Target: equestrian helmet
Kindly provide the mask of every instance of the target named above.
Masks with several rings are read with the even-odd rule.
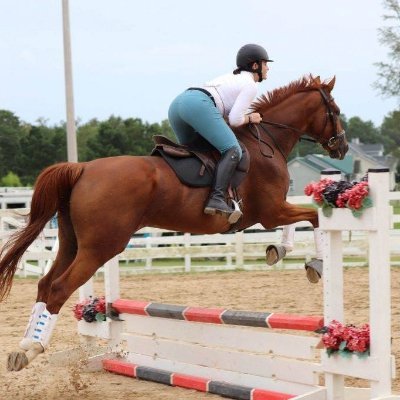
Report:
[[[269,57],[267,52],[262,46],[255,44],[246,44],[240,48],[237,54],[236,61],[237,67],[244,69],[248,67],[250,63],[251,64],[255,62],[259,62],[260,60],[264,60],[268,62],[274,62]]]

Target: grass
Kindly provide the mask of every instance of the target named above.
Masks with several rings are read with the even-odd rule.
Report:
[[[398,200],[394,200],[389,203],[392,205],[393,209],[393,214],[398,215],[400,214],[400,201]],[[400,229],[400,222],[396,222],[398,223],[394,223],[394,229]]]

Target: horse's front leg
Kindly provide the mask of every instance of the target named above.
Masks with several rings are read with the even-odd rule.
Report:
[[[323,255],[322,250],[322,233],[318,226],[318,215],[317,210],[294,205],[286,202],[279,216],[277,225],[283,225],[283,230],[280,244],[272,245],[268,246],[266,252],[266,260],[268,265],[274,265],[283,258],[288,252],[293,250],[294,245],[295,223],[301,221],[308,221],[314,226],[314,239],[316,251],[315,255],[310,261],[306,262],[305,267],[308,280],[313,283],[317,283],[321,279],[323,269],[322,260]]]
[[[292,251],[294,247],[295,224],[292,224],[283,226],[282,234],[281,239],[281,244],[272,244],[267,247],[266,252],[266,260],[267,264],[271,266],[277,263],[286,256],[287,253]]]

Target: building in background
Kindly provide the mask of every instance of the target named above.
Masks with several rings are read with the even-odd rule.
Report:
[[[390,189],[394,190],[396,183],[396,169],[398,164],[398,160],[390,155],[384,155],[384,148],[382,144],[363,144],[357,139],[353,139],[349,144],[349,149],[344,159],[340,160],[332,159],[328,156],[317,154],[308,155],[304,157],[297,157],[291,160],[288,164],[288,168],[290,176],[290,185],[288,195],[303,195],[305,186],[312,181],[319,181],[321,172],[325,169],[335,169],[340,171],[342,175],[342,179],[351,181],[354,180],[359,181],[367,172],[369,168],[388,167],[390,172]]]

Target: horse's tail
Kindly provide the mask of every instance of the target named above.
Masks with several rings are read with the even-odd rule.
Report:
[[[0,301],[4,299],[9,294],[17,267],[24,253],[44,228],[47,222],[55,215],[57,211],[68,205],[72,189],[80,177],[84,168],[82,163],[69,163],[67,162],[53,165],[45,169],[39,176],[36,181],[31,203],[30,213],[28,215],[28,221],[27,225],[12,236],[2,249],[0,253]]]

